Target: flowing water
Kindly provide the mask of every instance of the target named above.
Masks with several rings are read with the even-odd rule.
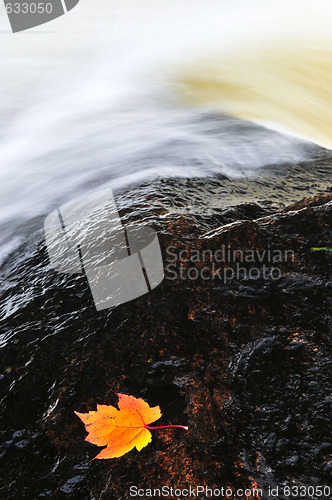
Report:
[[[81,0],[78,6],[65,16],[34,30],[13,35],[2,5],[0,21],[0,57],[1,67],[0,90],[0,259],[42,224],[43,219],[58,205],[85,193],[111,186],[123,188],[137,182],[161,177],[223,175],[233,178],[252,176],[266,166],[299,162],[314,157],[315,148],[307,139],[328,147],[332,144],[331,110],[332,80],[331,62],[332,38],[331,30],[332,8],[329,0],[302,1],[220,0],[195,1],[101,0]],[[266,125],[270,130],[230,119],[228,115]]]
[[[236,485],[264,482],[275,487],[280,478],[274,470],[289,471],[290,484],[322,484],[322,474],[330,474],[329,461],[322,463],[328,424],[328,324],[328,251],[310,252],[312,246],[328,247],[328,204],[313,210],[278,214],[282,206],[327,191],[331,175],[332,152],[321,147],[332,147],[331,0],[83,0],[68,14],[39,28],[13,35],[0,0],[0,310],[1,386],[0,413],[3,498],[119,498],[124,492],[108,497],[108,490],[120,491],[116,484],[128,485],[140,475],[161,482],[164,477],[176,484],[177,465],[181,483],[199,475],[204,481],[230,484],[233,472]],[[159,231],[161,245],[174,244],[179,248],[220,248],[220,241],[236,241],[236,248],[297,248],[295,261],[284,263],[282,280],[236,280],[223,287],[213,281],[200,283],[166,280],[154,291],[127,305],[97,313],[85,276],[71,276],[50,270],[42,235],[43,220],[59,206],[79,196],[112,187],[124,223],[143,221]],[[107,476],[88,459],[88,452],[75,427],[73,410],[83,411],[119,392],[139,395],[160,405],[169,419],[189,418],[195,431],[166,457],[169,440],[159,442],[152,455],[142,453],[139,460],[106,464]]]

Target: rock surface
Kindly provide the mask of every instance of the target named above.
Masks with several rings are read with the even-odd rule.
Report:
[[[1,405],[1,498],[16,499],[45,498],[112,499],[129,498],[130,484],[145,488],[198,486],[263,489],[262,499],[268,499],[268,487],[284,484],[311,485],[332,484],[331,386],[331,268],[332,252],[312,248],[331,248],[332,196],[329,192],[297,201],[295,196],[285,196],[293,203],[287,207],[280,197],[225,204],[223,200],[224,179],[158,181],[147,193],[141,188],[117,196],[123,219],[153,225],[159,232],[166,271],[165,281],[149,294],[111,310],[96,312],[84,277],[60,275],[49,269],[43,239],[11,256],[2,269],[1,312],[5,316],[0,329],[3,338],[1,382],[4,393]],[[127,393],[161,406],[163,417],[157,425],[181,424],[190,426],[188,432],[177,429],[153,432],[153,442],[141,452],[133,451],[118,460],[90,461],[100,449],[85,442],[84,427],[74,413],[95,409],[96,404],[117,404],[116,392]],[[170,267],[169,245],[177,256],[182,255],[209,255],[223,248],[236,250],[235,257],[224,262],[206,259],[202,262],[177,262],[177,267]],[[213,263],[215,275],[205,280],[205,274],[189,279],[206,267],[211,271]],[[283,258],[275,263],[264,251],[279,251]],[[240,262],[248,250],[254,251],[254,262]],[[175,268],[184,278],[174,278]]]

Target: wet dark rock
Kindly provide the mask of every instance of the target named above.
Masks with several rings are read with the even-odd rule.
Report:
[[[85,277],[57,274],[49,268],[42,234],[38,245],[27,245],[9,258],[3,267],[0,306],[4,316],[0,382],[3,392],[1,407],[1,498],[51,498],[108,499],[129,498],[129,485],[144,487],[201,485],[251,488],[293,482],[300,485],[328,484],[331,476],[330,435],[331,413],[331,252],[311,250],[315,247],[331,248],[332,196],[326,187],[325,193],[299,201],[288,192],[292,205],[287,208],[268,186],[257,203],[245,200],[226,207],[221,194],[225,189],[225,179],[159,181],[149,188],[137,187],[129,193],[118,193],[118,201],[125,222],[133,220],[154,226],[159,232],[165,266],[167,262],[167,246],[174,245],[178,251],[195,249],[216,251],[226,244],[239,251],[273,249],[294,251],[294,258],[275,263],[266,258],[241,263],[242,271],[230,279],[169,279],[167,272],[163,283],[147,295],[111,310],[96,312]],[[187,434],[180,430],[154,431],[153,442],[139,453],[134,451],[117,460],[90,462],[99,449],[84,441],[85,431],[74,410],[83,412],[94,409],[97,403],[116,404],[117,391],[142,397],[152,405],[160,404],[163,414],[160,425],[181,424],[190,426]],[[236,269],[237,261],[217,263],[221,270]],[[184,270],[212,264],[184,262]],[[269,271],[277,265],[281,276],[272,277]],[[259,271],[256,277],[246,275],[254,265]],[[252,196],[253,185],[248,182],[248,193]],[[263,264],[269,272],[264,277]]]

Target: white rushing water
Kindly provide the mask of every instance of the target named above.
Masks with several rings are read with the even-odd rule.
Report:
[[[275,78],[270,74],[232,71],[233,65],[223,68],[222,61],[245,59],[247,53],[256,54],[259,61],[262,47],[276,48],[287,42],[297,48],[328,49],[332,47],[330,31],[332,10],[329,0],[302,1],[222,0],[191,1],[183,0],[98,0],[81,0],[78,6],[65,16],[33,30],[12,35],[2,2],[0,16],[0,204],[0,259],[20,240],[41,224],[41,219],[58,205],[87,192],[108,186],[121,187],[143,180],[177,175],[202,176],[209,174],[248,175],[265,165],[304,160],[311,154],[296,137],[311,137],[305,126],[309,111],[296,128],[288,116],[284,122],[278,91],[285,92],[285,88],[273,87]],[[256,78],[266,94],[276,95],[276,106],[280,113],[276,115],[271,107],[261,108],[264,101],[259,94],[250,109],[266,110],[265,114],[248,112],[242,94],[238,97],[224,89],[221,105],[205,84],[221,79],[214,74],[221,67],[228,78],[226,83],[246,90],[246,73],[250,83]],[[215,110],[267,124],[277,130],[290,131],[293,136],[284,136],[249,128],[240,131],[232,120],[223,119],[219,125],[212,126],[206,113]],[[301,74],[298,74],[298,87],[289,86],[288,105],[301,89]],[[326,87],[325,74],[319,73],[320,77],[312,95],[317,95],[321,86]],[[306,107],[312,111],[315,102],[308,102]],[[204,86],[196,83],[204,77]]]

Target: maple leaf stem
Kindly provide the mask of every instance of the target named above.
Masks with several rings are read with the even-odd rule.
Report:
[[[118,458],[135,448],[140,451],[151,442],[151,434],[144,432],[144,429],[154,430],[158,429],[177,428],[188,430],[188,426],[178,425],[170,425],[151,427],[146,423],[153,423],[160,419],[162,414],[159,406],[151,407],[142,399],[133,396],[122,394],[118,394],[118,409],[110,405],[97,405],[97,411],[91,411],[87,413],[74,412],[82,421],[88,434],[86,440],[91,443],[101,446],[105,446],[95,458],[102,459]]]
[[[174,428],[182,428],[184,430],[188,430],[188,428],[187,426],[177,425],[171,425],[161,426],[151,427],[146,425],[144,426],[146,429],[153,430],[159,429]]]

